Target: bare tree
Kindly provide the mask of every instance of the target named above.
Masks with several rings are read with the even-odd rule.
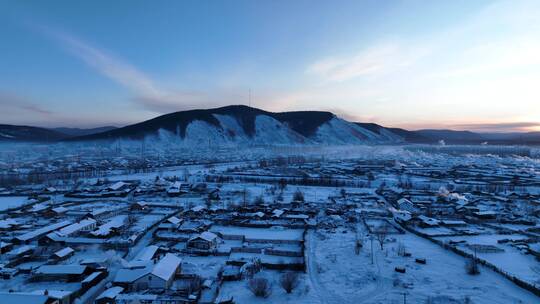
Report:
[[[384,248],[384,243],[386,238],[388,234],[388,224],[386,223],[381,225],[374,230],[374,234],[376,238],[379,243],[381,250],[385,249]]]
[[[291,293],[293,289],[294,289],[298,286],[299,282],[299,278],[298,273],[294,272],[285,272],[287,273],[283,273],[279,281],[281,286],[287,293]]]
[[[300,202],[304,202],[304,196],[303,192],[302,192],[298,189],[294,192],[293,197],[293,201]]]
[[[267,298],[271,293],[271,285],[267,278],[253,278],[248,281],[248,289],[257,297]]]
[[[355,241],[355,254],[358,255],[359,255],[362,247],[363,247],[363,243],[362,239],[357,237]]]

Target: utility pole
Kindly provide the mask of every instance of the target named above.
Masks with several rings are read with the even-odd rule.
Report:
[[[374,236],[370,235],[371,247],[370,245],[371,249],[371,262],[372,266],[374,264],[373,249],[373,237]]]
[[[404,298],[403,303],[406,304],[407,302],[407,297],[406,299],[407,293],[405,292],[404,291],[403,296]]]
[[[249,107],[251,107],[251,88],[249,88],[249,100],[248,98],[249,102]]]

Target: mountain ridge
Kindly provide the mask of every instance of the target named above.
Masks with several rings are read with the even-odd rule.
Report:
[[[242,144],[246,143],[265,144],[391,144],[403,143],[426,144],[437,144],[441,142],[449,144],[481,144],[486,142],[496,144],[540,144],[540,132],[481,133],[443,129],[425,129],[412,131],[400,128],[386,127],[375,123],[349,122],[328,111],[306,111],[272,112],[243,105],[231,105],[222,107],[207,109],[196,109],[165,114],[141,122],[118,128],[110,126],[89,129],[73,128],[54,128],[50,129],[28,126],[0,125],[0,141],[54,142],[58,141],[79,142],[86,141],[139,140],[149,137],[186,142],[186,144],[205,142],[219,144]]]

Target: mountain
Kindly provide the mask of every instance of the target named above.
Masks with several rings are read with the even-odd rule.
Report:
[[[431,139],[423,136],[414,131],[411,131],[399,128],[392,128],[384,127],[380,125],[373,123],[364,123],[356,122],[357,125],[361,127],[369,130],[377,134],[381,135],[388,134],[392,134],[392,136],[399,136],[404,142],[417,143],[426,143],[431,141]]]
[[[434,142],[437,142],[441,140],[448,144],[478,144],[484,142],[485,140],[481,134],[468,131],[443,130],[427,129],[414,131],[416,134],[429,139]]]
[[[92,128],[87,129],[81,128],[72,128],[62,127],[50,129],[64,134],[65,134],[71,137],[82,136],[105,132],[108,131],[116,129],[118,127],[110,126],[106,126],[102,127]]]
[[[16,141],[41,142],[51,142],[61,140],[66,138],[67,136],[63,133],[57,131],[44,128],[28,126],[23,126],[0,124],[0,141],[7,141],[11,142]]]
[[[163,140],[174,140],[189,144],[211,143],[216,144],[349,144],[374,143],[395,143],[404,141],[402,137],[385,129],[377,132],[361,125],[346,121],[329,112],[315,111],[300,111],[275,113],[240,105],[234,105],[212,109],[182,111],[164,115],[139,123],[101,133],[77,137],[68,140],[73,141],[131,139],[153,138]]]
[[[465,131],[429,129],[412,131],[399,128],[389,128],[373,123],[350,122],[342,119],[330,112],[315,111],[271,112],[240,105],[233,105],[211,109],[202,109],[176,112],[156,117],[152,119],[120,128],[110,126],[92,129],[64,128],[49,129],[26,126],[0,125],[0,141],[24,141],[37,142],[68,141],[153,140],[168,143],[178,143],[188,145],[234,145],[238,144],[273,145],[313,144],[334,145],[418,143],[423,144],[438,144],[441,140],[448,144],[480,144],[485,143],[507,145],[540,145],[540,132],[516,133],[480,133]]]

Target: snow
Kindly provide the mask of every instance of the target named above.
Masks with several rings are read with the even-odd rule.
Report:
[[[382,251],[374,240],[374,263],[371,265],[371,251],[369,239],[365,239],[359,256],[354,253],[354,233],[336,231],[336,233],[308,233],[308,272],[315,288],[323,301],[331,303],[402,303],[404,291],[408,293],[407,300],[412,303],[423,303],[432,295],[446,296],[459,300],[469,295],[473,303],[534,303],[538,300],[533,294],[521,289],[509,281],[489,269],[482,267],[480,276],[468,276],[465,272],[463,258],[442,248],[435,244],[411,234],[399,235],[392,235],[396,242],[386,244]],[[405,244],[407,252],[412,254],[412,258],[398,257],[396,249],[399,243]],[[427,258],[427,265],[421,265],[414,262],[414,258]],[[397,266],[406,268],[406,274],[399,274],[393,270]]]

